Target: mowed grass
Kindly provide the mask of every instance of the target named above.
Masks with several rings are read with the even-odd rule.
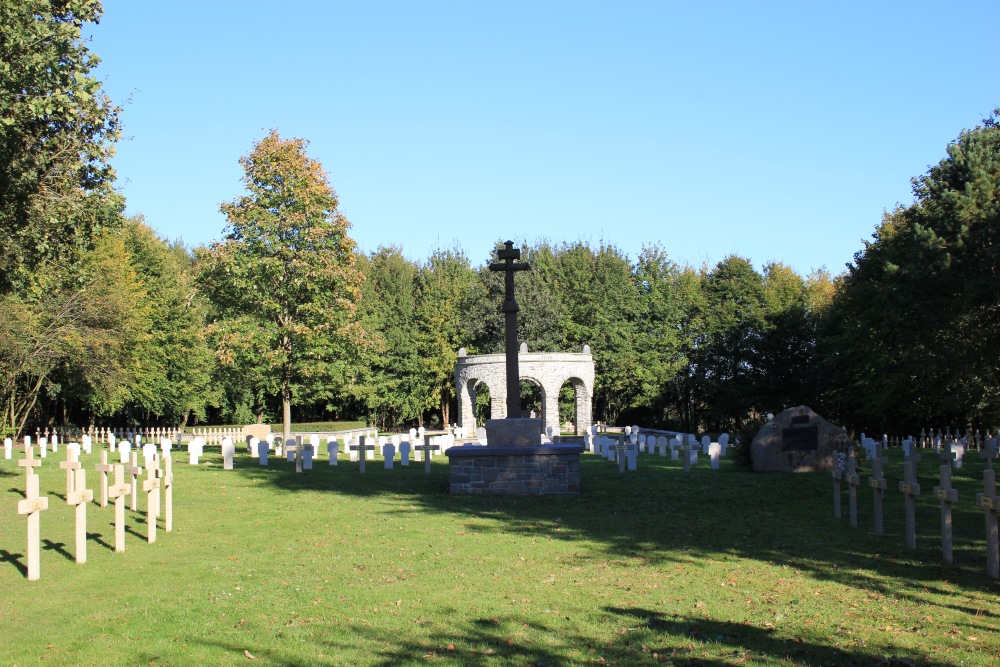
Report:
[[[956,564],[940,563],[939,509],[931,494],[938,462],[928,455],[921,464],[917,551],[904,547],[900,453],[890,452],[886,538],[871,536],[871,489],[859,488],[861,529],[847,526],[846,485],[843,521],[833,519],[831,479],[827,474],[756,474],[729,466],[712,472],[704,461],[686,476],[678,462],[643,454],[639,472],[621,475],[614,464],[584,454],[581,495],[567,497],[450,497],[444,456],[427,476],[421,463],[389,471],[370,461],[364,476],[352,462],[330,468],[324,455],[313,470],[297,476],[293,465],[274,457],[265,469],[241,451],[235,471],[224,471],[216,448],[195,468],[176,452],[174,530],[166,534],[161,517],[156,544],[146,544],[145,495],[140,493],[139,512],[128,512],[127,553],[113,554],[113,509],[90,505],[88,563],[75,564],[73,510],[66,505],[62,450],[46,459],[39,474],[51,508],[42,514],[41,581],[25,580],[25,518],[15,512],[25,482],[16,460],[0,462],[0,660],[2,665],[730,665],[1000,665],[1000,586],[985,575],[984,517],[972,502],[981,485],[981,462],[973,461],[954,475],[962,496],[955,512]],[[96,489],[96,452],[85,459],[90,487]]]

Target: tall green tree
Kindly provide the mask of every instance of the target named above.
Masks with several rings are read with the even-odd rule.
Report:
[[[292,402],[316,402],[333,396],[334,384],[342,382],[366,336],[355,317],[362,276],[356,265],[355,244],[348,234],[350,224],[339,208],[338,198],[319,162],[306,155],[307,142],[301,139],[283,139],[274,129],[240,160],[248,193],[220,206],[227,219],[226,240],[212,245],[204,255],[200,283],[213,303],[218,319],[247,318],[267,344],[263,364],[276,383],[280,396],[284,436],[290,436]],[[216,349],[219,359],[227,358],[227,350]]]
[[[423,410],[439,412],[442,425],[451,423],[451,407],[455,400],[454,374],[458,349],[468,342],[470,300],[473,296],[476,273],[462,249],[436,249],[425,264],[421,266],[417,282],[417,307],[418,319],[416,331],[419,354],[422,361],[422,373],[413,381],[420,386],[418,391],[424,398]]]
[[[859,251],[837,291],[824,356],[828,374],[836,380],[830,392],[834,403],[860,428],[915,429],[937,423],[992,426],[1000,423],[1000,391],[995,382],[1000,352],[1000,228],[1000,129],[997,111],[980,126],[963,132],[947,148],[947,156],[913,182],[914,203],[886,214],[869,242]]]
[[[400,247],[382,247],[367,256],[359,256],[359,267],[365,276],[359,306],[359,321],[372,335],[372,345],[359,364],[357,376],[350,389],[371,423],[384,430],[399,428],[405,421],[419,420],[426,401],[426,384],[414,381],[425,371],[418,346],[417,294],[419,266],[404,257]]]
[[[118,109],[109,101],[93,72],[100,60],[87,49],[81,34],[82,25],[100,20],[101,4],[92,0],[0,0],[0,248],[0,293],[25,293],[39,272],[66,274],[80,258],[80,253],[93,248],[102,232],[120,226],[124,199],[113,191],[114,173],[108,162],[119,134]]]

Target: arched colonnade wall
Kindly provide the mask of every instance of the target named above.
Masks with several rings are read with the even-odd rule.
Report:
[[[582,353],[529,353],[522,349],[518,357],[520,379],[527,379],[540,386],[542,397],[542,417],[544,426],[553,428],[554,433],[560,433],[559,412],[559,391],[566,382],[570,382],[575,392],[575,433],[582,436],[592,423],[592,402],[594,382],[594,361],[588,345]],[[489,388],[491,399],[491,415],[493,419],[506,418],[506,356],[502,354],[466,356],[464,348],[460,349],[455,371],[456,391],[458,398],[459,424],[469,433],[474,433],[476,428],[475,411],[476,386],[481,382]]]

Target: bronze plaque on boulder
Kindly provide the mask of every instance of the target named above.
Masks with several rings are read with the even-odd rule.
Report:
[[[811,427],[800,427],[786,428],[782,430],[781,451],[814,451],[818,449],[818,429],[815,425]]]

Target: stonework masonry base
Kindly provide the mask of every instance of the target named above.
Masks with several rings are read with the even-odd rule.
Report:
[[[451,447],[445,452],[449,459],[449,481],[451,494],[492,495],[523,495],[568,494],[580,492],[580,478],[579,457],[584,447],[577,445],[555,445],[504,447],[492,447],[471,444]]]

